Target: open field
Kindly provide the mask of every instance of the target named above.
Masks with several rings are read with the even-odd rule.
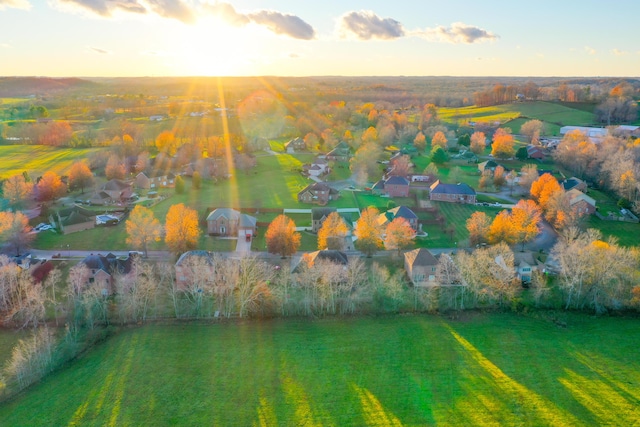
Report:
[[[573,108],[559,103],[546,102],[538,101],[506,104],[488,107],[479,107],[473,106],[457,108],[440,108],[437,113],[445,122],[454,123],[463,123],[469,121],[496,122],[504,123],[516,133],[518,133],[522,124],[527,121],[533,119],[541,120],[547,125],[546,134],[551,135],[558,135],[560,127],[566,125],[591,125],[593,121],[593,113],[584,109]]]
[[[446,228],[454,227],[454,234],[450,237],[440,225],[424,225],[422,229],[428,233],[428,237],[416,239],[417,247],[443,248],[456,247],[462,247],[468,243],[468,231],[466,228],[466,221],[474,212],[479,211],[485,212],[492,220],[503,208],[494,207],[474,206],[476,205],[441,202],[432,202],[433,205],[437,207],[446,220]]]
[[[22,174],[25,170],[34,178],[41,175],[45,172],[52,171],[60,175],[65,175],[75,161],[84,159],[98,151],[104,150],[104,148],[90,148],[86,149],[70,148],[58,148],[40,145],[0,145],[0,158],[2,162],[2,166],[0,172],[0,180],[16,174]]]
[[[222,425],[226,426],[273,425],[600,425],[634,425],[640,417],[640,363],[636,357],[640,336],[637,332],[637,319],[587,317],[561,313],[568,326],[561,329],[552,322],[509,314],[469,314],[463,321],[450,321],[434,316],[412,316],[314,321],[273,321],[238,324],[154,326],[126,330],[0,408],[0,418],[5,425],[63,425]]]

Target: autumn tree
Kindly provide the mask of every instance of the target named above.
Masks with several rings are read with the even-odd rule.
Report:
[[[423,172],[423,174],[433,178],[431,179],[434,181],[437,179],[439,172],[437,165],[434,163],[429,163],[425,168]]]
[[[13,175],[4,181],[2,189],[3,189],[3,196],[9,200],[13,204],[17,204],[28,199],[31,195],[33,191],[33,183],[26,181],[23,175]]]
[[[495,169],[493,175],[493,186],[497,189],[499,189],[505,184],[506,180],[505,172],[504,168],[500,165],[498,165]]]
[[[411,173],[413,169],[413,165],[411,162],[410,157],[406,155],[402,155],[394,159],[392,168],[389,175],[407,177]]]
[[[179,174],[175,179],[175,190],[176,194],[184,194],[184,193],[186,189],[184,179]]]
[[[354,173],[359,183],[366,183],[370,177],[376,177],[380,172],[379,166],[377,162],[382,157],[382,149],[377,143],[363,143],[356,152],[354,157],[350,161],[350,166],[352,173]]]
[[[541,220],[541,211],[539,206],[532,200],[521,200],[512,208],[511,215],[510,213],[512,227],[514,228],[515,242],[522,244],[522,250],[524,250],[524,244],[533,240],[539,233],[539,228]]]
[[[14,251],[17,257],[30,245],[36,235],[29,233],[28,219],[21,211],[13,212],[0,211],[0,244],[10,251]]]
[[[375,252],[383,246],[382,235],[383,231],[378,222],[379,211],[373,207],[368,207],[362,212],[360,217],[356,224],[354,233],[357,238],[356,245],[359,250],[365,253],[370,258]]]
[[[338,212],[332,212],[327,217],[322,224],[321,228],[318,231],[318,249],[344,250],[345,237],[349,231],[347,225]]]
[[[426,139],[425,135],[421,132],[418,132],[416,136],[415,137],[413,142],[416,149],[421,152],[425,150],[426,146]]]
[[[491,152],[493,156],[497,158],[504,159],[512,158],[515,154],[514,145],[514,139],[512,135],[506,131],[501,128],[495,132],[493,139],[492,148]]]
[[[489,187],[492,184],[493,180],[493,172],[489,169],[485,169],[482,173],[480,178],[479,181],[478,185],[480,189],[485,189]]]
[[[105,174],[107,179],[124,179],[126,174],[126,168],[124,163],[118,155],[114,154],[109,157],[109,158],[105,167]]]
[[[466,222],[466,226],[469,233],[470,246],[473,246],[489,242],[489,232],[491,224],[491,220],[486,213],[476,210]]]
[[[363,145],[367,143],[373,143],[377,142],[378,138],[378,133],[375,127],[370,127],[364,131],[361,137],[361,138]]]
[[[416,232],[405,218],[397,217],[386,226],[386,233],[384,241],[384,249],[391,250],[397,249],[399,251],[408,248],[413,244]]]
[[[555,177],[548,173],[545,173],[532,183],[530,191],[531,196],[535,199],[543,210],[546,210],[549,201],[553,195],[555,193],[562,190],[562,188]]]
[[[179,254],[196,247],[201,233],[198,223],[198,217],[196,211],[181,204],[172,205],[167,213],[165,225],[165,242],[172,252]]]
[[[440,146],[436,146],[432,149],[431,154],[431,161],[436,164],[442,164],[447,162],[448,158],[447,154],[444,149]]]
[[[69,174],[69,189],[73,191],[74,190],[79,188],[83,194],[85,188],[93,185],[93,175],[87,164],[83,161],[79,161],[74,163],[71,168]]]
[[[125,224],[127,233],[126,243],[137,249],[143,250],[146,259],[147,256],[148,245],[155,241],[160,241],[162,227],[160,223],[155,217],[151,210],[140,205],[136,205],[132,211],[128,219]]]
[[[523,189],[526,193],[530,193],[531,187],[533,183],[539,178],[539,175],[536,164],[529,164],[523,166],[521,170],[521,174],[519,184]]]
[[[305,135],[303,139],[306,147],[309,150],[317,150],[318,148],[319,140],[318,136],[314,133],[309,132]]]
[[[437,131],[434,135],[431,140],[431,145],[433,150],[434,147],[440,147],[444,150],[446,150],[448,141],[445,135],[442,131]]]
[[[296,227],[294,221],[285,215],[279,215],[270,223],[265,235],[267,247],[269,253],[280,254],[283,258],[294,254],[299,249],[301,237],[300,233],[296,232]]]
[[[482,132],[476,131],[471,135],[470,142],[470,149],[474,154],[479,155],[483,153],[486,147],[486,135]]]
[[[169,156],[173,156],[176,152],[178,147],[177,141],[175,136],[173,132],[169,131],[164,131],[159,134],[155,141],[155,145],[159,152],[168,154]]]
[[[489,229],[489,241],[493,244],[501,242],[511,245],[517,242],[517,238],[516,230],[514,227],[512,221],[512,217],[509,211],[503,209],[493,220]]]
[[[66,192],[66,188],[60,177],[54,172],[49,171],[45,173],[35,187],[38,200],[43,201],[51,201],[63,196]]]
[[[530,120],[524,123],[521,127],[520,133],[527,137],[527,142],[533,144],[539,144],[539,140],[540,136],[544,131],[544,124],[541,120],[533,119],[535,120]]]

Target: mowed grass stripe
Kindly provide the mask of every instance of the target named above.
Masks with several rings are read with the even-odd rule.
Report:
[[[464,321],[448,321],[438,317],[415,316],[316,321],[275,321],[205,326],[200,325],[152,326],[127,330],[0,408],[0,419],[4,425],[66,425],[73,421],[79,425],[293,425],[563,425],[594,425],[611,420],[621,425],[633,425],[637,420],[640,391],[640,363],[634,355],[640,340],[635,319],[607,318],[567,315],[568,328],[559,328],[550,322],[507,314],[468,314]]]

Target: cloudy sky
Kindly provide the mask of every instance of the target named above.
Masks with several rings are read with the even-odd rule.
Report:
[[[638,76],[640,69],[640,45],[635,41],[640,5],[638,0],[617,0],[610,6],[600,0],[539,0],[533,3],[491,0],[395,0],[225,0],[0,0],[0,75],[97,76],[236,75],[242,76],[263,75],[301,76],[310,75],[598,76]]]

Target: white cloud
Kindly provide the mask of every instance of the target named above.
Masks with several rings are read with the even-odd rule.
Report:
[[[479,27],[458,22],[457,22],[448,27],[440,26],[433,28],[428,28],[422,31],[415,32],[416,35],[424,37],[430,40],[453,43],[456,44],[462,43],[467,44],[472,44],[477,42],[492,41],[497,40],[499,36]]]
[[[615,48],[611,51],[614,55],[619,56],[623,56],[628,54],[628,52]]]
[[[406,31],[401,23],[391,18],[381,18],[371,11],[352,11],[346,13],[339,18],[338,25],[338,31],[342,37],[346,37],[353,36],[360,40],[367,40],[376,39],[387,40],[400,38],[406,35]]]
[[[589,55],[595,55],[597,52],[594,48],[587,46],[585,46],[584,49]]]
[[[27,0],[0,0],[0,10],[2,10],[6,8],[14,8],[27,10],[31,8],[31,3]]]

